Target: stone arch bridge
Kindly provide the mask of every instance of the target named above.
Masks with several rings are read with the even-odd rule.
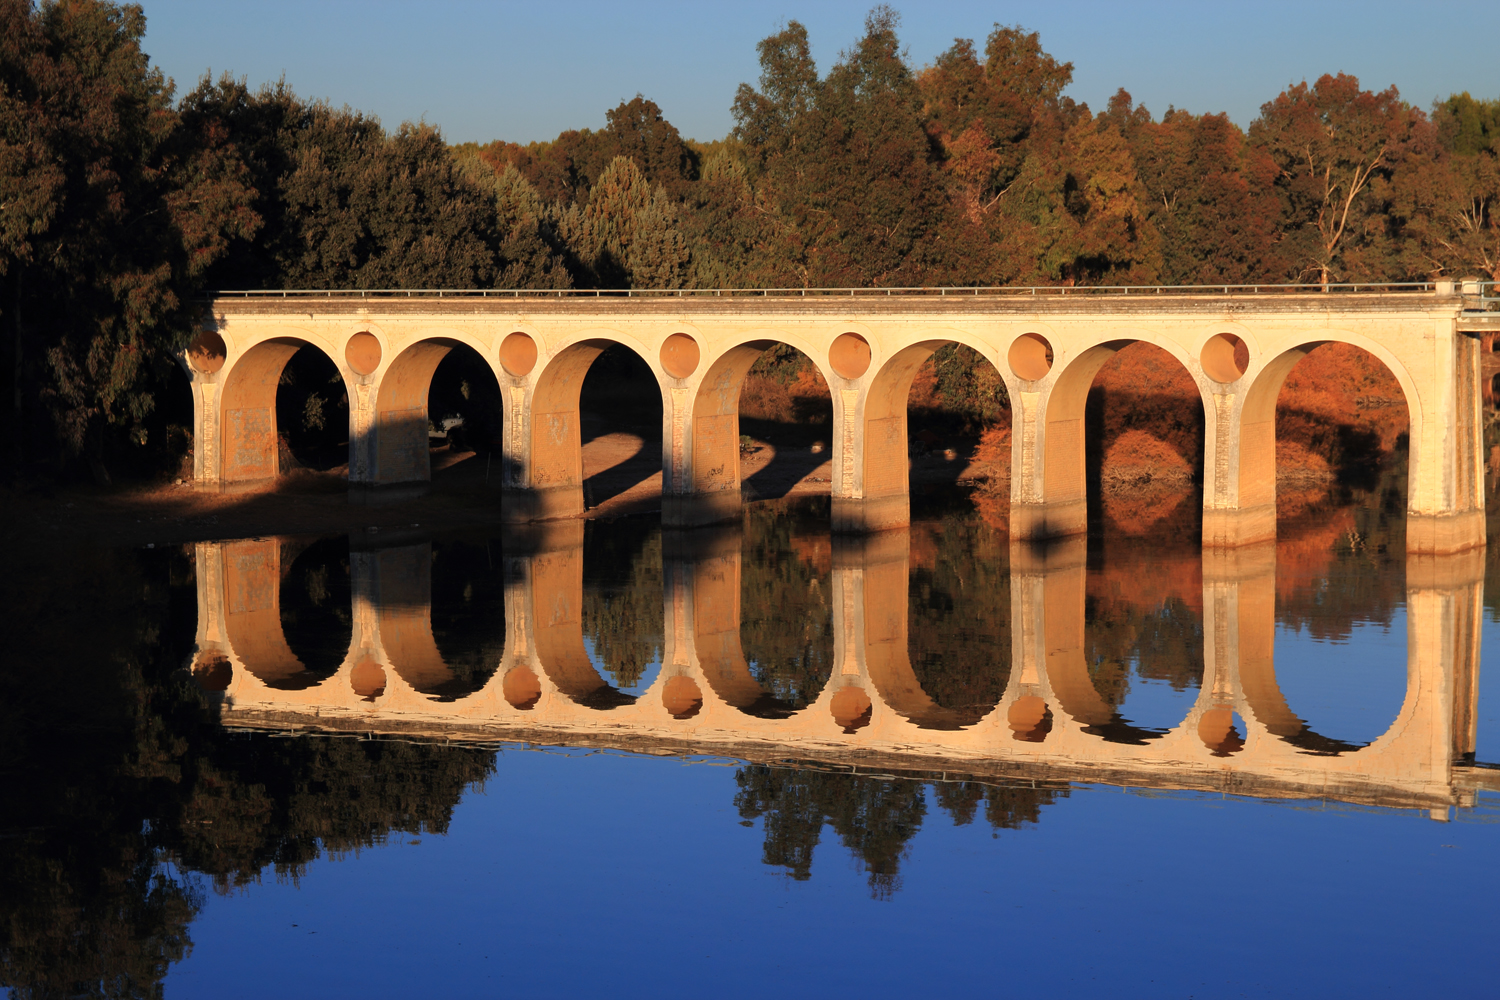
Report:
[[[458,344],[470,346],[492,367],[504,398],[502,503],[504,519],[517,522],[576,516],[584,511],[578,397],[588,367],[610,344],[624,345],[645,360],[657,379],[662,401],[663,522],[676,527],[732,521],[740,507],[738,400],[746,373],[764,350],[779,343],[798,349],[818,367],[833,395],[833,528],[857,533],[908,523],[906,399],[918,366],[943,344],[966,344],[996,367],[1012,403],[1012,535],[1017,538],[1065,537],[1086,530],[1085,401],[1094,376],[1109,357],[1131,342],[1151,343],[1178,359],[1198,387],[1205,416],[1203,542],[1231,548],[1275,535],[1275,403],[1282,383],[1297,361],[1323,342],[1355,344],[1383,362],[1402,386],[1410,416],[1407,547],[1415,552],[1448,553],[1484,545],[1481,340],[1500,327],[1500,313],[1484,312],[1478,289],[1438,282],[1418,285],[1346,287],[841,290],[665,292],[302,292],[220,293],[211,299],[209,318],[185,356],[195,403],[195,479],[202,488],[227,489],[277,476],[275,393],[286,360],[303,346],[324,352],[338,368],[349,394],[350,497],[428,481],[427,392],[437,364]]]

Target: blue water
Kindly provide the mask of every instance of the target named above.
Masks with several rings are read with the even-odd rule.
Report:
[[[734,806],[734,769],[718,758],[686,762],[604,752],[513,750],[499,754],[494,776],[463,798],[447,836],[397,837],[354,858],[316,861],[297,882],[271,880],[210,901],[193,926],[194,952],[168,976],[168,996],[524,996],[787,997],[948,995],[1181,997],[1489,995],[1495,981],[1489,962],[1500,897],[1500,797],[1486,795],[1445,824],[1423,812],[1082,786],[1042,809],[1039,823],[996,832],[981,820],[956,826],[926,791],[927,814],[902,863],[898,890],[874,899],[863,867],[825,826],[807,882],[761,861],[762,824],[744,825]],[[1334,736],[1368,741],[1400,705],[1405,623],[1388,627],[1362,626],[1344,643],[1319,642],[1285,629],[1277,634],[1277,663],[1317,666],[1277,671],[1293,709]],[[1500,669],[1480,678],[1478,757],[1500,758]],[[1500,649],[1500,623],[1484,624],[1484,649]]]

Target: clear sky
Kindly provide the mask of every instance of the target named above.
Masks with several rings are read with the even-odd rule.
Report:
[[[284,76],[297,93],[374,113],[391,129],[405,119],[434,122],[452,142],[550,139],[565,128],[602,127],[606,110],[639,93],[655,101],[685,136],[709,141],[729,133],[734,88],[759,77],[755,43],[792,18],[807,26],[822,73],[860,36],[869,0],[740,0],[736,2],[477,2],[399,3],[386,0],[142,0],[148,18],[147,51],[184,93],[207,69],[246,77],[253,86]],[[1057,2],[1042,4],[955,2],[894,5],[902,16],[901,36],[914,66],[925,65],[960,36],[982,41],[996,21],[1040,32],[1044,50],[1076,67],[1069,95],[1098,109],[1122,86],[1159,117],[1169,104],[1196,112],[1225,111],[1243,127],[1287,84],[1331,72],[1351,72],[1371,89],[1396,84],[1407,100],[1426,109],[1434,99],[1464,89],[1479,97],[1500,97],[1500,59],[1493,45],[1495,4],[1483,2],[1255,2]]]

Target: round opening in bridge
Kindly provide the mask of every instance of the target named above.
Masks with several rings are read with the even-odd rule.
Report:
[[[1224,706],[1217,706],[1204,712],[1199,721],[1198,734],[1205,746],[1217,757],[1226,757],[1241,750],[1244,745],[1244,738],[1235,724],[1235,718],[1232,710]]]
[[[368,376],[378,368],[382,358],[382,351],[378,338],[367,332],[360,332],[353,335],[346,345],[345,354],[346,360],[351,369],[361,376]]]
[[[1044,337],[1033,333],[1027,333],[1016,339],[1012,344],[1008,353],[1008,362],[1014,373],[1020,378],[1027,381],[1034,381],[1044,378],[1050,371],[1053,361],[1053,352],[1050,344]]]
[[[536,364],[538,353],[535,341],[528,335],[522,332],[513,332],[505,337],[500,347],[500,362],[505,371],[515,377],[523,377],[529,374]]]
[[[386,680],[384,671],[373,659],[365,658],[356,663],[350,674],[351,687],[358,696],[367,701],[373,701],[385,692]]]
[[[541,696],[541,686],[536,674],[527,667],[519,666],[513,668],[506,673],[502,682],[502,692],[507,702],[518,710],[528,710],[535,706]]]
[[[872,715],[872,703],[870,697],[859,687],[845,687],[837,692],[831,700],[830,709],[836,723],[848,734],[869,725]]]
[[[829,351],[829,363],[836,374],[845,379],[854,380],[863,376],[869,368],[872,354],[869,344],[861,335],[851,332],[840,334],[833,342]]]
[[[193,677],[203,691],[209,693],[216,693],[226,691],[232,679],[232,667],[227,657],[220,653],[208,652],[200,655],[192,668]]]
[[[665,371],[674,378],[685,379],[692,375],[698,366],[700,357],[700,348],[691,336],[681,333],[674,333],[665,340],[660,351],[660,360]]]
[[[1213,380],[1222,383],[1230,383],[1238,380],[1248,368],[1249,357],[1247,345],[1238,337],[1232,334],[1219,334],[1209,339],[1201,351],[1200,359],[1203,370]]]
[[[1052,714],[1041,697],[1034,695],[1025,695],[1014,701],[1007,712],[1007,721],[1015,739],[1027,742],[1043,742],[1052,728]]]
[[[227,353],[226,345],[221,336],[212,331],[201,331],[190,344],[187,353],[188,359],[193,368],[204,374],[212,374],[218,372],[224,365]]]
[[[689,677],[675,676],[668,679],[663,687],[662,698],[664,707],[673,718],[680,720],[691,718],[699,712],[704,700],[698,685]]]

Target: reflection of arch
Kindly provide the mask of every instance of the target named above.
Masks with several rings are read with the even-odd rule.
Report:
[[[288,336],[265,341],[251,348],[237,360],[224,378],[221,396],[221,480],[229,482],[272,478],[279,474],[278,435],[276,416],[276,396],[281,374],[292,355],[307,345],[322,350],[309,341]],[[339,368],[336,358],[329,361]]]
[[[1085,539],[1072,538],[1030,551],[1027,546],[1012,552],[1012,564],[1015,569],[1034,559],[1036,566],[1026,574],[1041,585],[1041,634],[1049,699],[1088,734],[1102,737],[1106,742],[1140,745],[1165,736],[1168,731],[1137,726],[1123,717],[1099,692],[1092,679],[1085,650],[1087,568],[1084,556]],[[1035,733],[1046,719],[1047,705],[1038,695],[1011,720],[1013,732]],[[1035,588],[1024,582],[1013,582],[1012,587],[1024,587],[1035,595]],[[1045,728],[1038,733],[1035,742],[1046,736]]]
[[[787,718],[797,710],[765,690],[751,672],[741,641],[741,540],[738,528],[722,529],[702,529],[663,537],[664,562],[668,563],[667,579],[685,584],[691,612],[691,627],[692,645],[702,677],[721,700],[747,714],[765,718]]]
[[[922,687],[912,667],[909,648],[909,530],[903,527],[872,535],[837,539],[834,548],[837,585],[844,589],[843,607],[859,607],[863,629],[851,631],[847,623],[842,631],[845,642],[857,642],[865,670],[881,700],[895,712],[925,729],[956,730],[975,723],[981,715],[947,708],[937,703]],[[859,599],[848,593],[848,587],[860,590]]]
[[[284,690],[300,690],[318,684],[326,675],[310,671],[288,644],[281,621],[282,544],[278,538],[226,543],[222,548],[223,592],[226,640],[231,651],[245,668],[269,687]]]
[[[1222,687],[1208,711],[1229,707],[1227,675],[1232,669],[1244,704],[1262,729],[1309,754],[1333,755],[1358,749],[1357,745],[1327,738],[1311,730],[1303,720],[1291,711],[1277,682],[1274,658],[1276,619],[1275,552],[1268,542],[1264,548],[1240,550],[1233,559],[1219,553],[1211,571],[1205,562],[1205,591],[1216,590],[1220,596],[1205,599],[1206,614],[1232,616],[1233,620],[1215,621],[1212,633],[1205,627],[1205,640],[1217,643],[1213,653],[1216,673],[1215,684]]]
[[[556,517],[580,514],[584,508],[582,485],[582,447],[579,402],[584,379],[595,360],[615,342],[633,351],[645,361],[645,356],[633,346],[618,340],[597,338],[576,342],[562,349],[547,364],[533,388],[531,409],[530,486],[538,496],[536,517]]]
[[[543,669],[556,688],[578,703],[595,709],[608,709],[634,702],[636,697],[622,693],[602,679],[591,663],[584,645],[582,630],[582,582],[583,552],[580,546],[536,555],[531,560],[535,654]]]
[[[1345,343],[1362,350],[1381,363],[1400,385],[1406,404],[1408,419],[1408,506],[1415,496],[1421,414],[1415,387],[1404,367],[1388,352],[1362,338],[1342,336],[1331,340],[1311,340],[1285,349],[1267,360],[1246,391],[1240,421],[1238,476],[1239,503],[1242,509],[1267,506],[1273,510],[1276,502],[1276,413],[1279,396],[1286,379],[1301,360],[1318,348],[1329,342]]]
[[[479,686],[463,679],[444,661],[433,634],[431,618],[432,583],[431,579],[432,547],[430,542],[381,550],[367,556],[373,561],[374,585],[371,589],[381,644],[393,669],[412,688],[439,701],[452,701],[472,693]]]
[[[1050,508],[1045,535],[1081,534],[1087,527],[1088,480],[1085,417],[1087,400],[1100,369],[1117,353],[1138,340],[1122,339],[1096,345],[1083,351],[1068,362],[1058,376],[1046,398],[1042,432],[1043,461],[1039,500]],[[1138,341],[1163,350],[1191,373],[1188,363],[1175,347],[1144,339]],[[1203,399],[1200,385],[1200,402],[1206,415],[1211,402]]]

